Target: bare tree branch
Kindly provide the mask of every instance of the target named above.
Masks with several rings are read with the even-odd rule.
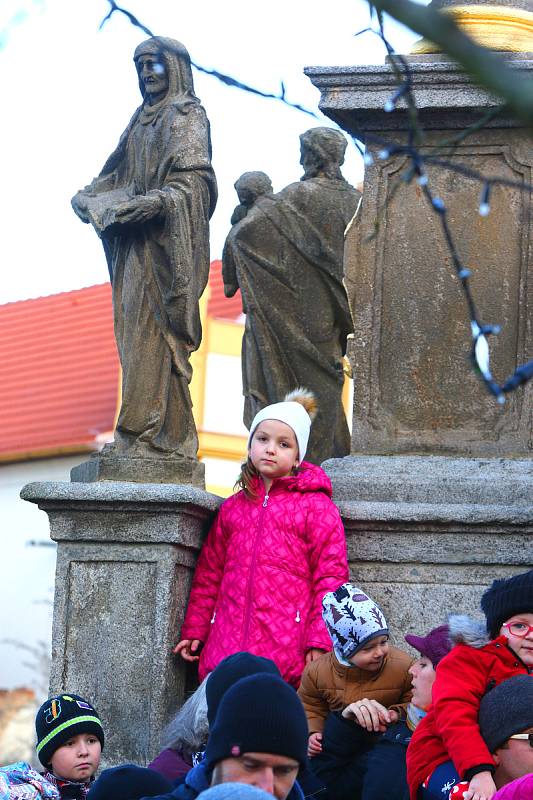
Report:
[[[288,101],[285,95],[285,87],[282,81],[279,94],[265,92],[242,82],[217,70],[205,68],[191,60],[192,66],[198,71],[211,76],[215,78],[224,84],[267,99],[271,99],[279,101],[289,107],[306,114],[316,119],[320,119],[320,116],[313,111],[304,107],[299,104]],[[126,9],[120,6],[113,0],[108,0],[111,9],[102,21],[99,27],[100,31],[106,22],[110,19],[115,12],[123,13],[133,26],[140,28],[144,33],[151,37],[156,35],[134,15]]]

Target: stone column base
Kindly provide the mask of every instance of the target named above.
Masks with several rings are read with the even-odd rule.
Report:
[[[340,510],[345,527],[352,579],[366,590],[384,607],[396,646],[407,648],[402,636],[408,632],[422,633],[444,622],[449,613],[466,613],[481,617],[479,602],[482,591],[496,578],[517,574],[533,567],[533,463],[529,460],[477,459],[416,456],[350,456],[327,461],[323,464],[333,483],[334,499]]]
[[[144,483],[189,484],[205,490],[205,466],[195,459],[183,457],[162,457],[154,458],[110,455],[95,453],[88,460],[73,468],[70,473],[72,482],[114,481]]]
[[[221,498],[189,486],[120,483],[107,481],[98,483],[32,483],[23,488],[21,498],[38,504],[50,517],[51,538],[58,543],[53,626],[51,692],[71,691],[93,700],[102,719],[107,739],[102,762],[105,767],[127,762],[145,765],[159,752],[161,732],[183,700],[185,673],[184,662],[173,657],[170,650],[177,641],[184,614],[197,555],[207,529]]]

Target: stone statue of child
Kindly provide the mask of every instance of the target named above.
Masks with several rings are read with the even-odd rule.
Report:
[[[201,344],[199,301],[207,282],[209,270],[209,219],[215,207],[217,195],[215,176],[212,169],[209,124],[204,110],[195,94],[189,54],[182,44],[166,37],[153,37],[140,44],[133,55],[143,99],[98,177],[72,198],[73,209],[83,222],[91,222],[102,239],[112,284],[115,332],[122,370],[122,401],[113,444],[105,447],[101,459],[113,459],[118,473],[112,476],[128,480],[129,466],[121,462],[142,459],[144,480],[172,481],[172,468],[167,478],[160,462],[151,477],[149,463],[158,460],[180,461],[195,471],[198,443],[188,385],[192,374],[189,357]],[[186,469],[181,481],[189,482]]]
[[[286,393],[301,385],[312,390],[317,398],[319,411],[312,428],[307,458],[317,464],[328,458],[344,456],[350,452],[350,437],[342,402],[344,379],[343,363],[347,336],[353,329],[343,278],[344,230],[356,211],[360,195],[343,177],[340,170],[347,143],[343,134],[330,128],[320,127],[309,130],[300,137],[303,178],[277,193],[260,196],[228,234],[223,253],[223,280],[227,296],[232,296],[240,287],[246,318],[242,354],[243,392],[245,396],[244,421],[248,428],[257,411],[266,405],[281,400]]]
[[[240,202],[235,208],[231,218],[231,224],[234,225],[244,218],[259,197],[272,193],[273,189],[271,181],[266,173],[259,171],[244,172],[237,180],[234,185],[236,191]]]

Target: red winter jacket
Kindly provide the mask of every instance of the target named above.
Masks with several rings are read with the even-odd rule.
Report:
[[[199,673],[202,680],[226,656],[239,651],[246,651],[273,659],[285,680],[298,687],[303,669],[305,652],[311,648],[331,649],[331,641],[322,620],[322,597],[329,591],[336,588],[349,578],[344,531],[338,510],[332,501],[330,480],[320,467],[303,462],[297,475],[276,479],[266,497],[263,482],[258,479],[255,486],[257,497],[251,500],[242,490],[224,502],[203,546],[196,569],[181,638],[201,640],[204,644],[199,663]]]
[[[427,714],[416,727],[407,750],[407,776],[411,800],[416,800],[418,789],[440,764],[451,759],[461,779],[469,769],[482,765],[494,765],[494,760],[481,736],[477,720],[481,699],[488,689],[515,675],[530,674],[530,670],[508,646],[506,637],[501,636],[481,647],[475,648],[467,644],[457,644],[438,664],[432,691],[432,703]]]

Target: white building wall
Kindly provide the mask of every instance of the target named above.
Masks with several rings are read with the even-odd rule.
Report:
[[[54,578],[55,574],[56,548],[49,538],[48,516],[34,504],[20,500],[19,493],[24,485],[33,481],[68,480],[70,468],[83,460],[83,455],[77,455],[0,465],[0,551],[1,555],[0,606],[0,688],[30,687],[35,689],[39,696],[46,692],[48,681],[46,660],[50,652]]]

